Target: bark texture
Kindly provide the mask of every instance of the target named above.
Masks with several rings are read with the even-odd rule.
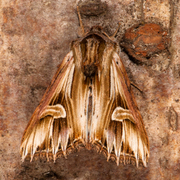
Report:
[[[120,42],[126,30],[135,24],[144,22],[157,23],[167,30],[171,39],[168,49],[152,56],[148,60],[152,62],[148,64],[137,64],[131,61],[123,51],[121,55],[130,79],[133,83],[143,90],[143,93],[134,88],[134,92],[145,126],[149,138],[150,148],[150,156],[147,168],[141,167],[137,168],[131,164],[125,166],[121,164],[117,167],[116,163],[111,161],[107,162],[103,154],[98,153],[93,150],[79,149],[75,152],[70,154],[67,159],[63,158],[57,159],[56,164],[52,161],[48,162],[43,157],[32,162],[26,161],[22,164],[19,151],[22,135],[25,128],[32,114],[42,97],[53,76],[56,71],[58,65],[69,51],[71,41],[81,35],[76,9],[78,1],[72,0],[39,0],[35,1],[27,0],[2,0],[0,4],[0,83],[0,174],[0,180],[19,179],[66,179],[71,180],[75,179],[79,180],[98,179],[109,180],[122,179],[141,179],[160,180],[167,179],[178,180],[180,176],[180,129],[179,125],[180,113],[180,35],[179,31],[180,27],[180,2],[176,0],[172,1],[165,0],[163,1],[108,0],[106,6],[100,6],[102,13],[96,13],[93,8],[93,15],[89,13],[82,15],[82,19],[86,30],[95,25],[100,25],[108,35],[112,35],[118,26],[118,21],[122,24],[116,40]],[[87,12],[91,12],[90,7]],[[105,7],[105,12],[101,8]]]

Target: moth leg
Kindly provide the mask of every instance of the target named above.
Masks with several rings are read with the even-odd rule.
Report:
[[[83,37],[85,34],[84,27],[82,21],[80,13],[79,6],[77,6],[77,11],[80,24],[81,30],[82,28]]]
[[[55,104],[57,105],[47,106],[43,109],[43,110],[40,115],[40,118],[43,118],[49,115],[49,116],[53,116],[55,119],[60,118],[65,118],[66,116],[66,112],[64,108],[61,104]]]
[[[138,87],[137,85],[132,82],[130,84],[140,91],[142,94],[143,90]]]
[[[127,109],[125,109],[121,107],[116,107],[112,114],[112,120],[116,121],[120,121],[121,122],[125,119],[127,119],[131,121],[132,123],[136,124],[133,117],[132,113]]]

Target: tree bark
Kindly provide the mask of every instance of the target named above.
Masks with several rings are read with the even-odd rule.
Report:
[[[12,1],[4,0],[0,2],[1,19],[0,20],[1,29],[0,34],[0,97],[0,179],[4,180],[13,179],[69,179],[101,179],[106,180],[113,179],[148,179],[152,180],[171,179],[175,180],[180,178],[180,130],[179,126],[180,106],[180,64],[179,60],[180,54],[180,1],[155,1],[111,0],[107,1],[107,8],[99,14],[94,15],[88,14],[82,15],[82,19],[86,32],[91,27],[95,25],[102,26],[104,30],[108,35],[112,35],[118,27],[118,21],[122,24],[117,35],[117,41],[121,41],[124,34],[127,29],[135,24],[142,22],[151,22],[159,24],[168,31],[171,40],[168,45],[168,49],[150,57],[151,65],[133,63],[123,51],[123,60],[130,79],[134,83],[143,90],[143,93],[134,88],[134,92],[145,126],[149,138],[150,148],[150,156],[147,169],[142,166],[138,168],[131,164],[126,165],[120,164],[118,167],[114,161],[107,162],[103,155],[92,150],[80,149],[68,155],[68,159],[61,157],[54,163],[53,161],[47,162],[45,158],[38,158],[30,163],[29,161],[21,162],[19,151],[22,136],[25,128],[33,112],[37,106],[56,71],[57,67],[70,49],[70,43],[81,35],[81,31],[76,10],[77,2],[72,0],[50,0],[36,1],[26,0]]]

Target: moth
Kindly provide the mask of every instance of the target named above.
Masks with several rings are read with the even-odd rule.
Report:
[[[134,160],[137,166],[141,161],[146,167],[149,156],[149,144],[147,134],[131,88],[131,84],[122,61],[119,55],[120,47],[114,37],[117,32],[110,38],[100,27],[95,26],[82,37],[72,42],[71,49],[69,53],[65,56],[44,95],[40,103],[33,114],[24,132],[21,143],[20,151],[23,161],[29,155],[32,161],[34,155],[38,153],[45,153],[48,160],[51,154],[55,162],[59,151],[66,156],[68,149],[73,149],[75,145],[83,144],[85,147],[96,146],[105,151],[107,155],[107,161],[114,156],[118,166],[122,159],[124,163],[128,159]],[[79,9],[77,8],[81,27],[84,32]]]

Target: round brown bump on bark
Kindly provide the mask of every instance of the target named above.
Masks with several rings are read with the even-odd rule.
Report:
[[[123,40],[122,46],[123,46],[130,56],[132,56],[138,63],[142,63],[147,62],[147,58],[148,59],[153,55],[156,53],[158,53],[167,48],[167,46],[170,40],[168,36],[168,35],[167,31],[163,29],[160,25],[153,23],[147,23],[143,24],[137,24],[128,29],[124,35]]]
[[[97,16],[103,13],[107,10],[107,3],[105,2],[101,2],[101,0],[88,0],[84,1],[80,1],[78,4],[78,5],[80,9],[80,13],[87,16]]]

